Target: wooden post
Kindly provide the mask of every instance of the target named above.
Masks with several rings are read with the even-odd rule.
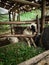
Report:
[[[20,21],[20,12],[18,11],[17,21]]]
[[[15,17],[16,13],[14,12],[12,12],[12,19],[13,17],[12,21],[15,21]],[[14,25],[12,25],[12,29],[13,28],[12,30],[14,35]]]
[[[9,21],[11,21],[11,12],[9,12]],[[11,29],[11,34],[13,34],[12,29],[12,25],[10,25]]]
[[[15,12],[13,12],[13,21],[15,21]]]
[[[41,32],[42,32],[45,22],[45,16],[46,4],[46,0],[42,0],[42,3],[41,8],[42,6],[41,11]]]
[[[37,34],[40,35],[40,22],[37,14],[36,18],[37,22]]]
[[[9,11],[9,21],[11,21],[11,14],[10,16],[11,13]]]

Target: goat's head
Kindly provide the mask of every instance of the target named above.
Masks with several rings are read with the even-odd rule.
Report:
[[[32,31],[33,32],[37,32],[37,27],[35,23],[32,23],[30,26],[30,28]]]

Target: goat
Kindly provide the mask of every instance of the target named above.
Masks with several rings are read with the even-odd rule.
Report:
[[[19,39],[16,37],[8,37],[8,39],[10,42],[11,43],[15,43],[19,42]]]
[[[24,35],[32,35],[36,34],[37,28],[36,30],[36,25],[37,24],[33,23],[31,25],[26,28],[23,32]],[[30,48],[31,44],[30,46],[30,41],[31,39],[32,44],[33,42],[34,47],[37,47],[33,39],[31,37],[30,39],[29,41],[29,38],[25,38]]]

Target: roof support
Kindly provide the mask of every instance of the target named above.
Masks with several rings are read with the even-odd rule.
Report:
[[[24,6],[22,5],[28,5],[36,7],[40,7],[40,4],[30,2],[25,0],[26,1],[22,0],[8,0],[10,2],[14,2],[14,4],[11,8],[10,5],[12,5],[7,3],[9,2],[6,3],[5,1],[5,3],[1,1],[0,3],[0,7],[2,7],[9,10],[10,11],[15,11],[16,7],[17,9],[17,4]],[[19,8],[19,7],[18,6],[18,8]],[[6,1],[7,1],[7,0],[6,0]]]
[[[15,20],[16,13],[15,12],[11,12],[14,14],[12,14],[13,20],[14,22]]]
[[[20,12],[18,10],[17,21],[20,21]]]
[[[40,35],[40,21],[38,17],[38,15],[36,16],[37,22],[37,34]]]
[[[41,33],[44,27],[45,21],[45,17],[46,5],[46,0],[42,0],[41,12]]]
[[[15,19],[16,13],[14,12],[12,12],[13,21],[15,21]],[[12,30],[14,35],[14,25],[12,25]]]
[[[9,12],[9,20],[11,23],[11,12]],[[10,25],[11,30],[11,34],[13,34],[12,27],[12,25]]]

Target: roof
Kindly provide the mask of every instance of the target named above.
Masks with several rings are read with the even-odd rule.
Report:
[[[10,11],[11,9],[11,11],[20,10],[28,10],[26,9],[31,10],[31,9],[34,5],[34,7],[39,7],[41,5],[34,2],[35,3],[33,3],[29,1],[23,0],[3,0],[5,1],[1,0],[0,3],[0,7],[7,9]],[[30,6],[29,7],[29,5],[30,5]]]
[[[16,10],[20,11],[24,10],[25,11],[29,11],[33,9],[33,7],[37,7],[36,8],[40,7],[41,1],[42,0],[3,0],[5,1],[1,0],[0,3],[0,7],[7,9],[10,11],[18,11]],[[47,5],[49,5],[49,0],[45,0],[47,1]]]

